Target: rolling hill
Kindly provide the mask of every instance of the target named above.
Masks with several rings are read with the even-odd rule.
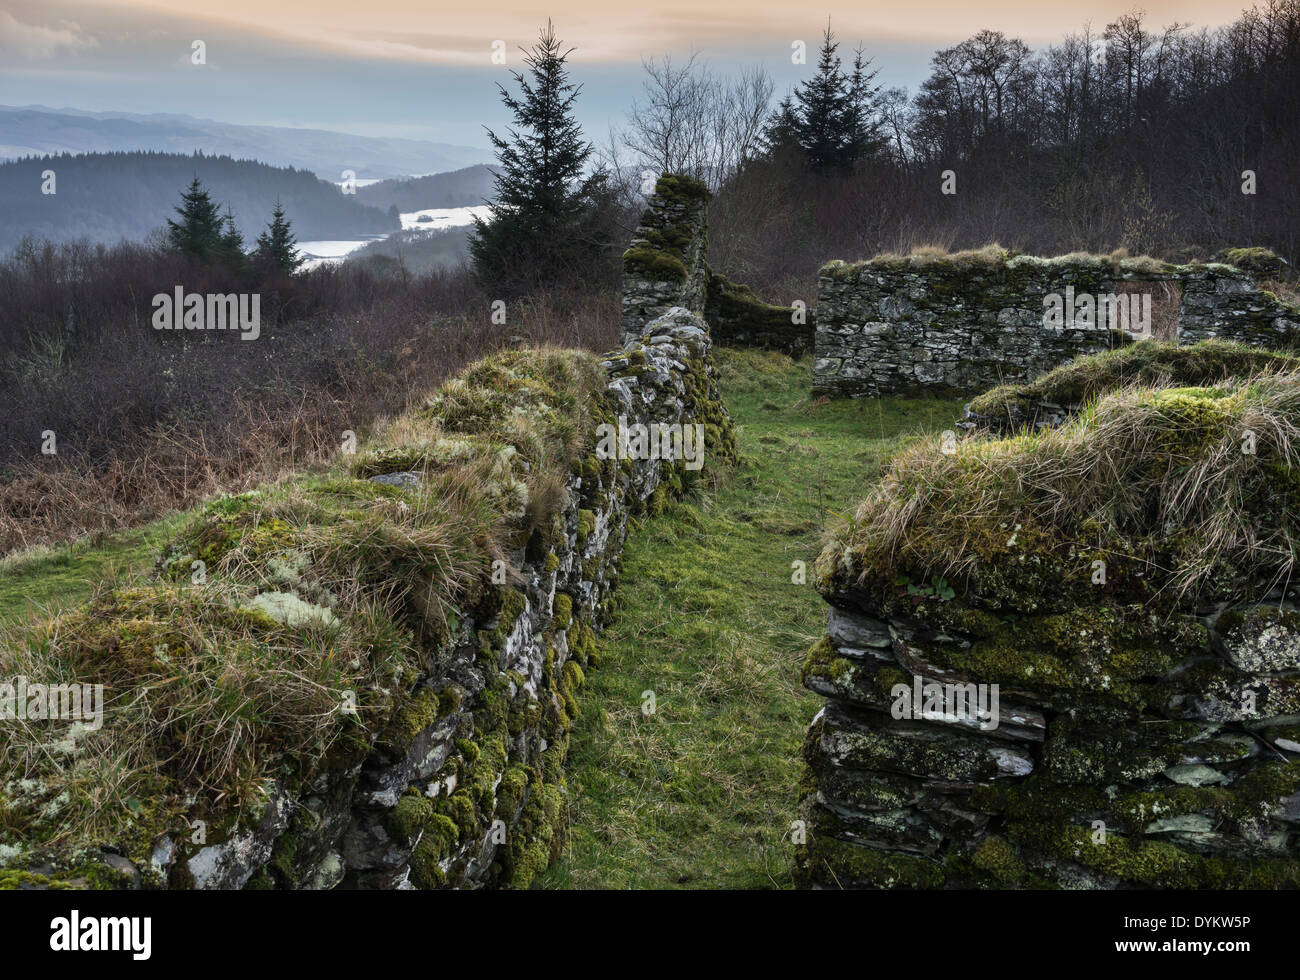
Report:
[[[208,155],[261,160],[275,166],[309,170],[329,180],[340,180],[343,171],[352,170],[358,178],[382,178],[449,171],[492,159],[492,153],[486,149],[423,140],[367,137],[325,130],[288,127],[237,125],[184,115],[93,112],[37,106],[0,106],[0,160],[36,155],[147,150],[187,154],[200,151]]]
[[[143,239],[173,216],[182,191],[197,175],[215,200],[229,206],[245,239],[250,241],[265,225],[277,200],[284,204],[298,240],[360,238],[392,232],[401,227],[397,215],[364,204],[308,171],[222,156],[172,154],[155,152],[124,152],[29,158],[0,164],[0,252],[11,250],[26,234],[61,241],[84,237],[96,243]],[[42,194],[42,173],[55,171],[55,194]]]
[[[385,180],[357,189],[357,198],[361,203],[387,210],[395,205],[401,213],[424,209],[478,206],[495,197],[493,169],[485,165],[479,164],[451,172],[432,174],[427,176]]]

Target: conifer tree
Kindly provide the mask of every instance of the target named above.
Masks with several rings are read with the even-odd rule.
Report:
[[[881,88],[873,83],[878,73],[860,45],[855,51],[851,73],[845,74],[833,33],[828,23],[824,34],[816,70],[812,78],[796,87],[793,98],[787,97],[769,118],[765,132],[766,146],[770,153],[784,147],[799,146],[808,164],[815,170],[851,169],[858,160],[879,151],[883,147],[876,101]]]
[[[244,249],[244,240],[238,229],[232,209],[227,205],[226,212],[222,219],[222,228],[217,255],[219,259],[234,268],[239,269],[245,266],[247,259]]]
[[[845,147],[848,141],[848,115],[850,100],[848,81],[843,73],[841,61],[836,53],[838,45],[828,23],[821,47],[817,69],[812,79],[795,89],[795,99],[798,103],[799,141],[813,169],[826,169],[843,164]]]
[[[291,276],[297,271],[303,260],[298,254],[296,247],[296,238],[292,231],[290,222],[281,203],[277,200],[272,216],[266,230],[258,235],[254,255],[255,262],[264,269],[277,270]]]
[[[863,49],[860,45],[854,52],[853,70],[848,79],[848,96],[845,127],[846,143],[843,155],[843,162],[850,166],[861,158],[878,153],[883,148],[884,140],[880,134],[881,120],[875,111],[876,99],[882,87],[873,84],[879,69],[870,68],[871,59],[866,57]]]
[[[186,255],[205,261],[209,261],[221,254],[224,222],[218,207],[203,188],[199,179],[195,176],[187,191],[182,193],[182,203],[175,208],[180,220],[168,219],[168,240],[171,246]]]
[[[768,153],[777,153],[799,148],[800,121],[791,96],[787,95],[768,118],[763,134],[764,146]]]
[[[608,247],[611,235],[602,218],[607,180],[602,170],[583,176],[593,146],[586,142],[574,114],[574,103],[581,89],[568,78],[567,58],[572,49],[564,51],[550,21],[524,59],[528,74],[511,73],[520,91],[517,98],[499,84],[502,100],[515,120],[505,139],[488,129],[498,160],[490,221],[477,220],[469,244],[476,275],[483,287],[495,293],[513,294],[555,283],[579,272],[588,273],[599,253]]]

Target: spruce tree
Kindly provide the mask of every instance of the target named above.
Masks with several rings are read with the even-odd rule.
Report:
[[[255,262],[262,268],[268,270],[276,270],[292,276],[297,271],[303,260],[297,253],[296,240],[291,228],[291,223],[286,217],[282,204],[278,200],[266,230],[258,235],[254,255]]]
[[[772,154],[798,149],[801,123],[791,96],[787,95],[769,116],[763,134],[764,146],[767,152]]]
[[[505,139],[488,129],[498,160],[490,221],[476,220],[469,246],[477,279],[492,293],[516,294],[540,286],[553,285],[579,271],[588,272],[602,250],[607,247],[611,236],[603,221],[601,204],[606,192],[606,175],[599,171],[584,178],[584,168],[594,149],[584,139],[572,108],[581,88],[570,81],[566,64],[568,56],[549,21],[524,59],[527,73],[511,72],[520,92],[518,98],[499,85],[501,98],[515,120]]]
[[[236,224],[232,209],[228,206],[222,220],[222,229],[217,253],[217,257],[223,262],[235,269],[243,268],[247,260],[244,249],[244,240]]]
[[[821,170],[842,165],[845,157],[845,148],[849,141],[848,116],[850,101],[848,82],[843,72],[840,58],[836,54],[838,45],[828,23],[820,51],[817,70],[812,79],[796,88],[799,141],[811,167]]]
[[[188,190],[182,193],[182,204],[175,208],[180,220],[176,221],[168,219],[168,240],[171,246],[187,256],[209,261],[221,253],[224,223],[218,207],[203,188],[199,179],[195,176]]]
[[[883,147],[884,141],[880,134],[881,121],[875,110],[876,99],[882,87],[873,84],[879,69],[869,68],[871,59],[865,57],[864,49],[860,45],[854,52],[853,70],[848,79],[848,96],[845,128],[846,142],[841,161],[847,166],[851,166],[860,159],[878,153]]]

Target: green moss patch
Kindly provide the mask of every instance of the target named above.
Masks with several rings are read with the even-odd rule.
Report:
[[[658,179],[651,206],[646,212],[638,233],[640,239],[623,254],[624,274],[652,281],[685,284],[692,274],[688,266],[703,258],[705,246],[702,230],[692,223],[710,196],[707,187],[696,179],[681,175],[665,174]]]
[[[1151,340],[1146,340],[1109,351],[1080,358],[1055,369],[1027,384],[998,386],[972,400],[969,411],[983,423],[1006,431],[1035,423],[1042,403],[1063,408],[1089,403],[1100,396],[1129,385],[1188,387],[1211,385],[1231,378],[1248,378],[1262,371],[1293,370],[1300,366],[1300,357],[1236,342],[1209,340],[1187,345]]]

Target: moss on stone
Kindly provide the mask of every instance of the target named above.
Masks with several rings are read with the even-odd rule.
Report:
[[[1287,263],[1269,248],[1257,246],[1226,249],[1216,254],[1215,259],[1231,266],[1261,277],[1281,278]]]
[[[388,725],[378,740],[378,744],[392,751],[404,752],[417,735],[429,728],[439,716],[439,698],[430,688],[422,688],[412,696],[404,700],[394,712]]]
[[[577,530],[577,544],[579,548],[585,545],[587,538],[594,532],[596,525],[595,515],[591,510],[580,509],[578,513]]]
[[[1016,825],[1010,832],[1018,842],[1048,856],[1073,862],[1114,877],[1126,883],[1158,888],[1255,889],[1293,888],[1300,884],[1300,862],[1281,858],[1259,858],[1247,860],[1229,856],[1204,856],[1167,842],[1128,837],[1112,832],[1105,833],[1104,843],[1095,838],[1092,829],[1068,824]]]
[[[855,845],[830,837],[814,834],[799,850],[800,883],[812,882],[841,887],[864,887],[894,889],[934,889],[943,885],[943,868],[938,863],[924,858],[882,851]]]
[[[1000,886],[1010,887],[1019,883],[1025,877],[1025,868],[1013,846],[1000,836],[991,835],[983,840],[971,855],[970,860],[973,867],[989,877]]]
[[[572,597],[565,593],[556,593],[553,606],[553,617],[552,622],[554,629],[561,631],[568,630],[573,620],[573,602]]]
[[[649,248],[631,248],[624,252],[623,261],[625,272],[640,276],[652,281],[685,282],[689,276],[684,263],[680,258]]]
[[[407,791],[398,801],[397,805],[385,815],[385,821],[388,829],[395,839],[405,841],[414,840],[424,829],[434,815],[432,804],[428,799],[417,791]]]
[[[996,387],[972,400],[968,410],[983,422],[1005,430],[1035,424],[1039,405],[1059,406],[1064,409],[1085,404],[1110,391],[1126,385],[1166,383],[1174,387],[1202,386],[1235,377],[1247,377],[1264,370],[1282,370],[1300,367],[1300,357],[1231,341],[1207,340],[1188,345],[1146,339],[1118,349],[1076,359],[1028,383]]]
[[[432,815],[423,827],[423,834],[411,855],[410,875],[412,881],[418,888],[429,889],[444,887],[448,877],[441,866],[458,840],[460,832],[455,822],[442,815]]]

